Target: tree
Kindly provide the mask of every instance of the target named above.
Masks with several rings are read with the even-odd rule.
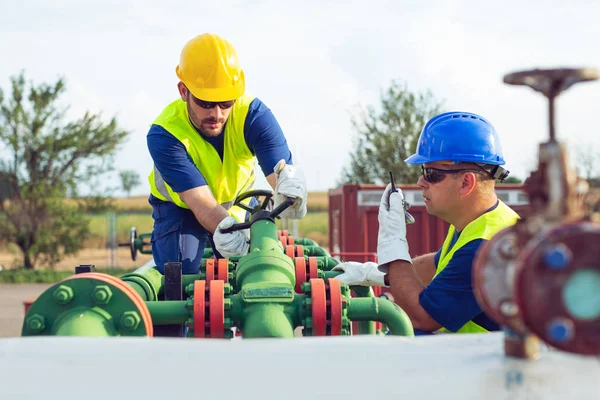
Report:
[[[519,178],[515,176],[510,176],[507,178],[502,182],[499,184],[518,184],[522,183],[522,180]]]
[[[77,197],[77,184],[92,182],[103,174],[111,170],[112,160],[118,146],[129,133],[118,128],[115,118],[104,124],[98,115],[87,112],[77,120],[65,122],[67,109],[59,108],[58,99],[65,91],[65,83],[62,78],[51,84],[26,84],[23,71],[17,77],[11,77],[10,95],[5,98],[4,93],[0,88],[0,173],[11,194],[0,202],[0,242],[16,243],[22,254],[24,268],[33,268],[40,263],[52,266],[66,255],[78,253],[89,233],[89,222],[85,213],[92,208],[96,210],[105,203],[105,199],[97,193],[85,198]],[[65,199],[68,192],[74,199]]]
[[[121,183],[123,190],[127,193],[127,197],[130,197],[130,194],[133,189],[141,184],[140,177],[138,173],[132,170],[128,170],[124,171],[121,171],[120,174]]]
[[[376,183],[380,184],[389,182],[389,170],[393,172],[396,183],[416,183],[420,175],[420,167],[407,164],[403,161],[415,151],[420,133],[427,120],[441,112],[441,103],[435,100],[431,92],[415,93],[409,92],[406,86],[401,86],[397,81],[393,81],[390,87],[380,96],[381,112],[370,106],[365,109],[360,107],[357,115],[352,118],[353,127],[358,134],[355,140],[353,153],[351,153],[349,166],[343,169],[341,183]]]

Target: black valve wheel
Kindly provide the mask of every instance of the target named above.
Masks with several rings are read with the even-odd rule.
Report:
[[[287,197],[285,201],[271,211],[268,210],[269,205],[273,204],[273,198],[274,194],[272,191],[264,190],[252,190],[239,195],[234,202],[234,206],[237,206],[251,213],[251,220],[247,222],[235,224],[228,228],[222,229],[221,232],[226,233],[250,228],[253,222],[266,219],[273,221],[285,210],[295,203],[295,199],[291,197]],[[252,196],[256,197],[263,196],[265,197],[260,205],[253,208],[240,202]]]

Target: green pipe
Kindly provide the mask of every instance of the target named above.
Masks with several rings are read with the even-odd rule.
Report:
[[[295,245],[310,246],[318,246],[318,244],[314,241],[308,238],[294,238],[294,243]]]
[[[313,256],[330,257],[330,255],[326,250],[319,246],[303,246],[303,251],[305,256],[309,256],[311,257]]]
[[[117,332],[111,320],[111,316],[104,311],[98,308],[91,308],[83,309],[79,308],[70,311],[63,315],[60,319],[56,321],[52,330],[52,335],[57,336],[83,336],[94,337],[117,336]]]
[[[293,316],[285,312],[286,307],[282,304],[274,303],[257,303],[244,306],[244,319],[242,331],[244,338],[262,338],[271,337],[290,338],[294,336],[294,327]]]
[[[372,335],[376,334],[376,327],[375,323],[369,320],[364,321],[358,321],[358,335]],[[371,287],[365,286],[351,286],[350,289],[354,292],[356,297],[361,298],[370,298],[374,297],[374,293]],[[342,274],[342,271],[324,271],[324,279],[332,279]]]
[[[171,325],[184,324],[190,318],[194,316],[187,301],[152,301],[148,302],[145,302],[151,315],[152,323],[154,325]]]
[[[182,287],[185,288],[192,284],[197,280],[205,280],[205,275],[206,274],[202,273],[200,274],[196,274],[182,275]]]
[[[157,300],[159,295],[162,294],[164,286],[164,277],[154,265],[150,264],[145,264],[145,265],[128,274],[123,275],[120,279],[128,283],[132,287],[147,301],[153,301]],[[144,294],[141,293],[142,290]]]
[[[378,321],[388,325],[391,335],[414,336],[414,330],[411,322],[407,314],[399,306],[388,300],[374,297],[372,298],[351,298],[348,302],[348,306],[347,315],[350,320],[361,320]]]
[[[327,256],[320,256],[322,257],[317,257],[317,264],[320,269],[324,271],[329,271],[334,267],[340,263],[340,261],[331,257]]]

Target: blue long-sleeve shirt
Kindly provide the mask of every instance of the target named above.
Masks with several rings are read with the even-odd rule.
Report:
[[[152,158],[162,177],[175,192],[181,192],[208,184],[206,180],[191,159],[182,143],[165,129],[158,125],[152,125],[147,135],[147,145]],[[256,98],[250,104],[244,127],[244,137],[249,150],[256,156],[259,165],[265,176],[271,174],[275,165],[279,160],[284,159],[288,164],[292,164],[292,156],[281,128],[271,111],[263,102]],[[214,137],[207,137],[198,132],[201,136],[215,148],[222,159],[223,158],[224,134]],[[162,201],[151,195],[149,200],[151,204]]]

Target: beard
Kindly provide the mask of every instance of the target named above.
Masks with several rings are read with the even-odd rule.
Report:
[[[221,118],[219,119],[211,117],[206,118],[202,119],[198,117],[196,113],[191,108],[188,103],[187,107],[189,118],[191,122],[198,131],[203,135],[209,137],[214,137],[219,136],[222,132],[225,122],[225,118]]]

